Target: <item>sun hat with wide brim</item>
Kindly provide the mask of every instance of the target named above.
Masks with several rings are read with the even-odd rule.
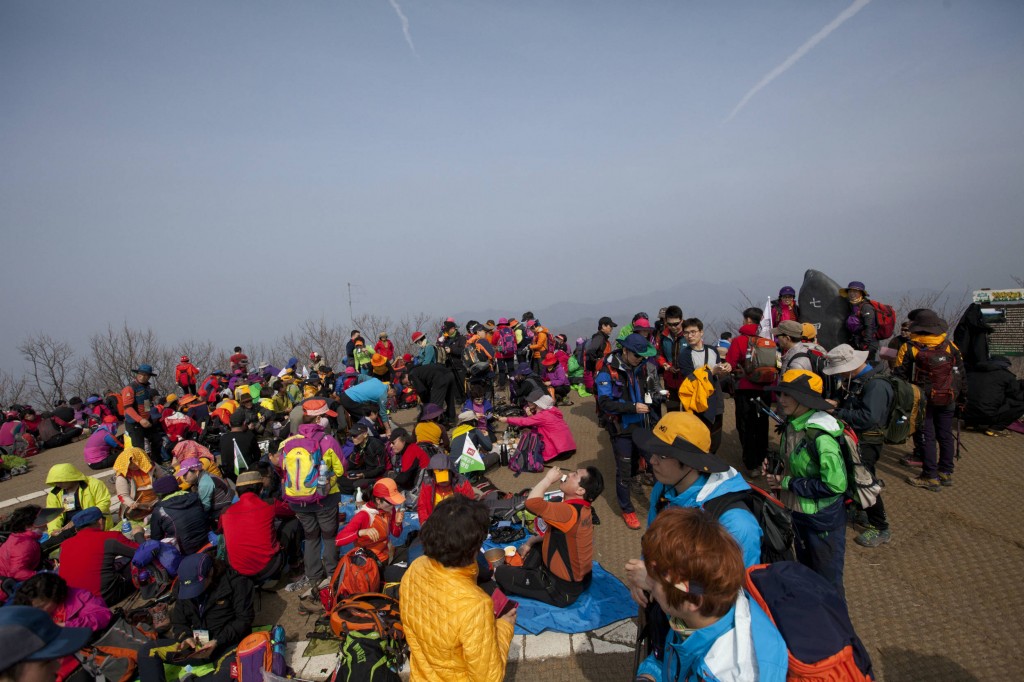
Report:
[[[478,414],[471,410],[465,410],[467,411],[460,412],[457,417],[457,423],[460,424],[472,422],[476,422],[478,419]]]
[[[703,473],[718,473],[727,471],[730,467],[725,462],[710,452],[711,440],[709,428],[698,417],[688,412],[670,412],[659,420],[651,430],[642,429],[634,431],[632,438],[637,447],[649,453],[675,459],[684,465]]]
[[[946,333],[948,330],[948,323],[935,312],[929,309],[915,310],[915,316],[911,319],[910,324],[909,331],[914,334],[937,335]]]
[[[147,374],[153,376],[157,376],[157,373],[153,369],[153,367],[149,364],[143,363],[138,365],[138,367],[131,370],[133,373],[140,374]]]
[[[777,385],[766,387],[762,390],[769,392],[785,393],[793,398],[800,404],[811,409],[828,411],[834,407],[822,397],[823,382],[818,375],[806,370],[796,369],[791,369],[786,371],[781,380]]]
[[[862,351],[856,350],[847,344],[841,344],[828,352],[826,356],[826,365],[822,371],[827,375],[833,375],[857,369],[866,363],[870,352],[866,350]]]
[[[327,416],[332,418],[337,416],[337,412],[330,409],[326,400],[316,397],[307,399],[302,402],[303,413],[308,416]]]
[[[0,640],[3,644],[0,648],[0,670],[8,671],[22,661],[45,661],[61,658],[79,651],[94,636],[93,629],[85,627],[62,627],[55,624],[49,614],[42,610],[31,606],[12,605],[0,609]]]
[[[849,290],[857,290],[861,291],[864,297],[868,298],[868,293],[863,282],[857,281],[852,281],[844,288],[839,288],[839,295],[843,297],[848,297]]]
[[[378,368],[383,367],[388,363],[387,357],[381,354],[375,353],[371,359],[371,367]]]
[[[650,358],[657,355],[657,349],[643,336],[639,334],[633,333],[618,342],[619,346],[634,353],[643,358]]]
[[[434,403],[428,403],[423,406],[419,421],[427,421],[439,418],[443,415],[443,409]]]

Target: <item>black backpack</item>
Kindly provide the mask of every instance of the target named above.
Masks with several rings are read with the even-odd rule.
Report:
[[[749,490],[732,492],[710,499],[703,504],[702,509],[717,521],[728,510],[736,508],[744,508],[752,513],[762,531],[760,563],[770,563],[793,559],[793,546],[794,534],[790,511],[778,500],[765,490],[752,485]]]

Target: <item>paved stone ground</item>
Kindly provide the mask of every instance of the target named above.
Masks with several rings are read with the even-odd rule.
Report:
[[[1020,482],[1024,437],[991,438],[980,434],[963,433],[964,456],[957,464],[956,485],[936,493],[911,488],[903,480],[909,472],[896,462],[904,448],[888,448],[879,466],[894,534],[891,544],[870,551],[854,545],[852,528],[847,534],[846,587],[853,620],[873,659],[879,680],[1019,680],[1024,658],[1019,642],[1024,623],[1024,496]],[[591,636],[531,638],[512,651],[506,680],[630,680],[632,654],[619,649],[607,654],[616,636]],[[622,578],[625,560],[639,555],[640,531],[629,531],[615,512],[614,469],[607,440],[594,422],[592,401],[577,399],[577,405],[563,409],[579,444],[579,451],[564,467],[597,465],[605,475],[608,488],[595,505],[603,523],[597,529],[596,557],[606,569]],[[0,499],[8,500],[41,491],[49,465],[63,460],[81,464],[81,442],[35,457],[33,472],[0,484]],[[302,640],[312,624],[295,612],[294,596],[282,591],[264,594],[258,623],[282,622],[292,640]],[[735,467],[741,464],[730,403],[726,415],[726,435],[720,454]],[[517,479],[505,470],[491,477],[503,489],[517,489],[531,485],[535,478],[527,473]],[[316,679],[326,660],[295,657],[295,664],[304,677]],[[402,424],[412,419],[412,412],[402,412],[397,419]],[[638,512],[646,512],[646,500],[636,499]],[[570,658],[538,658],[546,651]]]

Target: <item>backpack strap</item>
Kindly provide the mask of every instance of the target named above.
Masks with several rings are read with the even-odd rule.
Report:
[[[749,490],[736,491],[724,494],[707,500],[701,507],[712,519],[719,520],[724,513],[732,509],[745,509],[756,516],[754,507],[755,499],[753,491]]]

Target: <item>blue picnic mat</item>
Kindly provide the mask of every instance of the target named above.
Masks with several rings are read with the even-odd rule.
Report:
[[[518,596],[510,597],[519,602],[515,634],[538,634],[546,630],[570,634],[591,631],[636,615],[637,607],[625,585],[613,575],[607,572],[596,560],[593,564],[591,585],[570,607],[560,608]]]

